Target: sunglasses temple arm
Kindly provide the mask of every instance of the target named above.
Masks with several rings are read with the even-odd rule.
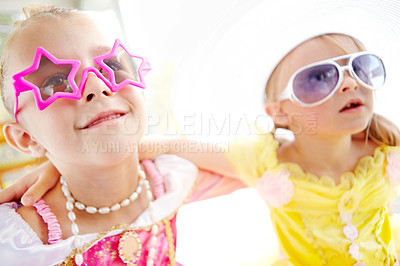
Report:
[[[148,62],[147,58],[143,58],[143,62],[141,66],[141,70],[144,76],[148,75],[147,74],[151,69],[151,67],[149,61]]]
[[[15,98],[14,113],[14,117],[16,122],[18,122],[17,116],[18,108],[18,98],[20,94],[20,92],[15,92]]]
[[[282,93],[279,98],[279,100],[282,100],[291,99],[291,95],[290,91],[289,86],[287,86]]]

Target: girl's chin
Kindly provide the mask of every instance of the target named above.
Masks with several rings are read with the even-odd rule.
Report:
[[[138,150],[138,142],[136,141],[120,141],[122,140],[115,141],[111,138],[107,140],[105,140],[93,141],[84,143],[82,147],[82,153],[86,153],[99,154],[97,155],[104,154],[101,156],[109,156],[106,154],[114,155],[112,154],[118,155],[122,155],[128,153],[137,152]]]
[[[363,122],[365,123],[352,124],[347,126],[343,124],[339,126],[332,128],[332,126],[324,127],[307,128],[308,134],[308,135],[312,135],[313,134],[323,136],[323,135],[330,136],[339,136],[343,137],[348,136],[358,137],[361,136],[365,136],[365,131],[369,125],[369,122]]]
[[[93,153],[85,156],[86,160],[85,164],[89,167],[93,167],[98,170],[105,169],[110,169],[114,167],[121,168],[124,164],[128,163],[129,166],[132,165],[132,161],[137,161],[138,153],[126,151],[122,152],[114,149],[116,148],[112,148],[112,150],[107,151],[91,152]]]

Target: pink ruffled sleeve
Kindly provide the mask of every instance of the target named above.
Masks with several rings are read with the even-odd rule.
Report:
[[[60,227],[60,226],[56,217],[52,212],[50,208],[46,203],[46,202],[42,199],[32,205],[33,206],[35,207],[38,213],[42,218],[44,222],[48,225],[48,241],[51,245],[52,244],[56,243],[61,240],[62,234]]]

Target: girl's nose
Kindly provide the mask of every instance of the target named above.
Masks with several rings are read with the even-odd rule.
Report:
[[[352,77],[346,70],[344,73],[343,80],[341,86],[339,90],[341,92],[343,92],[351,90],[357,90],[359,86],[359,85],[354,77]]]
[[[106,96],[111,96],[112,92],[109,87],[105,84],[103,80],[97,76],[94,72],[90,71],[88,71],[87,76],[87,78],[85,82],[83,91],[82,98],[84,101],[89,102],[95,99],[96,98]]]

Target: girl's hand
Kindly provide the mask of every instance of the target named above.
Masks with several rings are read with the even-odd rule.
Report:
[[[47,161],[35,169],[31,172],[19,178],[10,186],[1,191],[0,192],[0,203],[3,203],[21,199],[22,204],[25,206],[29,206],[36,202],[48,191],[56,184],[59,179],[60,174],[50,161]]]

